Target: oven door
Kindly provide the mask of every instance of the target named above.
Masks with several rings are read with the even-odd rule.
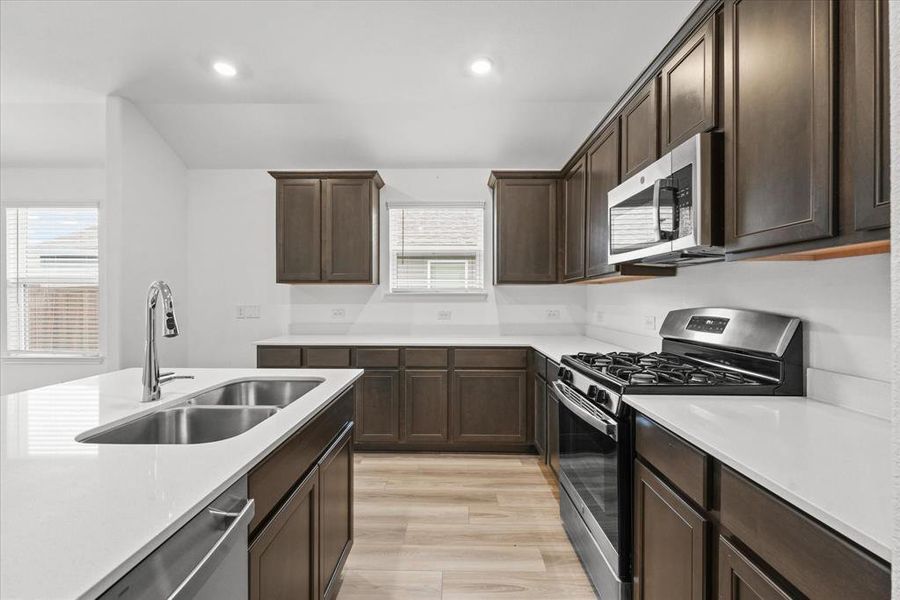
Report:
[[[579,393],[560,381],[556,381],[552,390],[559,401],[559,424],[560,480],[572,500],[610,568],[618,578],[629,580],[630,548],[627,531],[621,531],[622,518],[628,518],[628,494],[629,478],[622,461],[626,459],[627,447],[619,438],[625,429],[611,417],[602,412]]]

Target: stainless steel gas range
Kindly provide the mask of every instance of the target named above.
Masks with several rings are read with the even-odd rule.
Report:
[[[741,395],[804,395],[802,324],[799,319],[762,312],[722,308],[695,308],[669,312],[661,328],[662,351],[650,353],[622,352],[563,356],[558,378],[552,389],[559,402],[560,510],[564,526],[601,600],[631,599],[632,560],[633,412],[621,399],[626,394]]]

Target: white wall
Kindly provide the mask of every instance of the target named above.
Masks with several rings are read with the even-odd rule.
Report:
[[[105,194],[105,170],[101,168],[2,168],[0,172],[0,204],[36,201],[69,202],[96,202],[102,206]],[[0,395],[21,390],[97,374],[107,369],[105,364],[96,360],[59,362],[15,359],[0,359]],[[0,337],[6,338],[6,318],[0,318]],[[5,273],[5,245],[0,252],[1,258],[0,272]]]
[[[800,317],[804,322],[805,345],[809,367],[885,381],[891,379],[890,342],[890,275],[888,254],[811,262],[742,262],[701,265],[679,269],[677,277],[589,287],[587,302],[587,334],[639,350],[659,350],[660,340],[657,332],[667,312],[672,309],[702,306],[721,306],[762,310]],[[648,316],[656,320],[647,323]]]
[[[280,285],[275,282],[275,181],[263,170],[190,170],[189,175],[189,295],[192,306],[189,323],[184,323],[190,340],[189,363],[193,366],[248,366],[255,363],[252,340],[289,333],[448,333],[452,335],[512,333],[582,333],[584,308],[584,289],[579,286],[489,286],[487,296],[478,298],[440,297],[402,297],[387,295],[387,220],[381,218],[382,285]],[[395,200],[446,201],[450,200],[485,201],[490,216],[490,191],[487,185],[488,169],[413,169],[409,170],[380,170],[386,184],[381,193],[382,205]],[[260,304],[261,319],[237,320],[235,314],[238,304]],[[550,308],[560,311],[560,319],[548,322],[545,312]],[[451,321],[437,321],[438,310],[451,310]],[[332,308],[343,308],[346,316],[338,321],[332,318]],[[488,247],[487,265],[491,263]]]
[[[111,352],[117,362],[109,368],[123,368],[141,365],[144,339],[146,294],[149,284],[156,279],[165,280],[172,288],[176,303],[176,316],[183,319],[188,315],[187,256],[187,171],[182,161],[138,110],[127,100],[111,96],[108,101],[107,131],[109,219],[107,254],[110,264],[110,332]],[[160,336],[158,348],[162,366],[179,366],[187,363],[187,336],[166,340]]]

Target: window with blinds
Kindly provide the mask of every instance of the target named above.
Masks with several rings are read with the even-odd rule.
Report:
[[[98,356],[100,351],[98,212],[97,207],[9,207],[5,209],[6,297],[6,350],[9,355],[39,355]]]
[[[475,293],[484,291],[484,208],[480,206],[389,206],[390,256],[390,292],[447,293]]]

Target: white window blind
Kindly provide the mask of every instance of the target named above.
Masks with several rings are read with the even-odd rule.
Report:
[[[467,206],[419,206],[389,206],[391,292],[436,292],[467,293],[484,292],[484,208]]]
[[[99,309],[98,212],[97,207],[10,207],[5,209],[6,249],[6,309],[7,329],[6,350],[11,355],[54,355],[99,356]]]

